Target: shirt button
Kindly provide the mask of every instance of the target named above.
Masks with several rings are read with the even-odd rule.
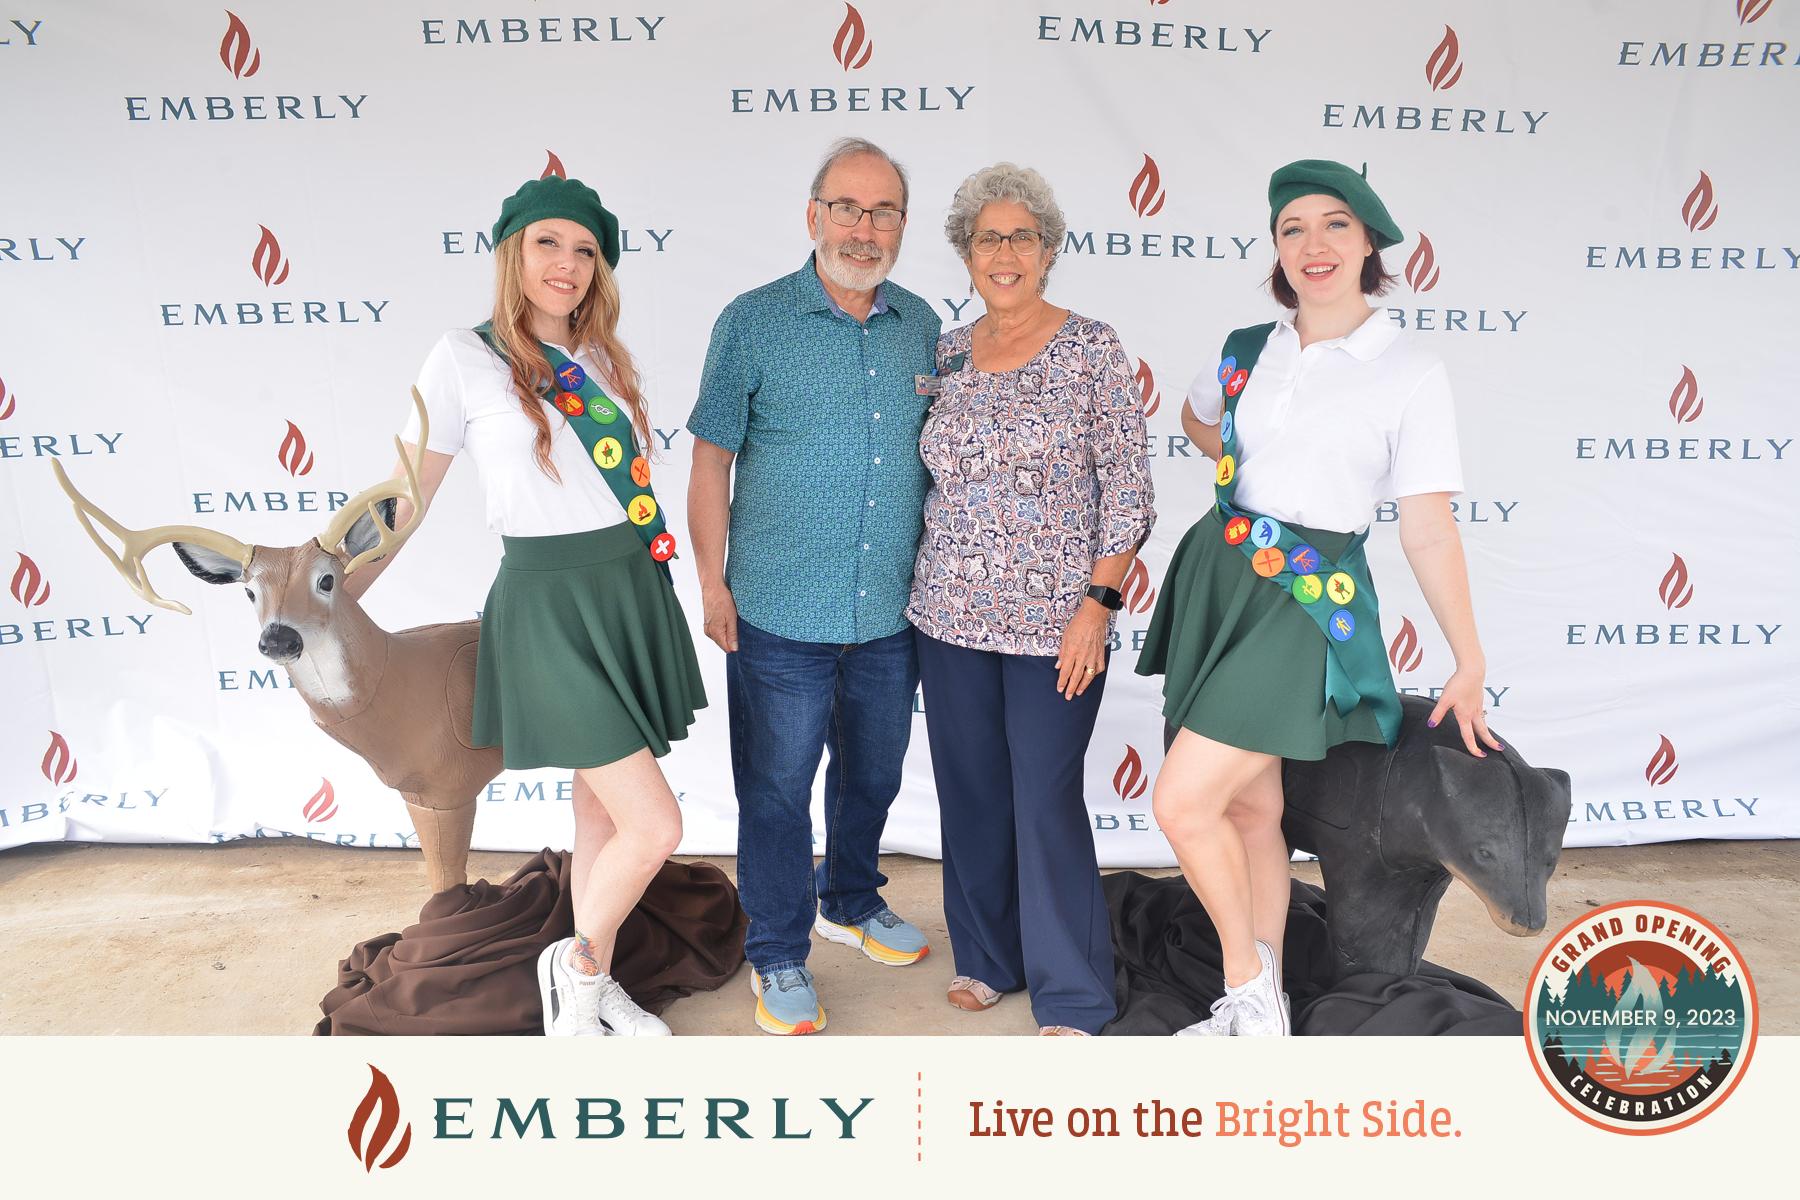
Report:
[[[881,419],[881,414],[877,411],[872,414],[873,419],[877,420]]]
[[[870,544],[866,543],[862,544],[863,551],[868,551],[870,548]]]
[[[882,460],[878,455],[873,460],[874,465],[880,465]]]
[[[872,368],[868,370],[869,376],[874,377],[877,373],[875,369]]]
[[[858,597],[866,597],[866,590],[859,590]]]
[[[876,503],[875,500],[872,499],[867,502],[867,507],[874,507]]]

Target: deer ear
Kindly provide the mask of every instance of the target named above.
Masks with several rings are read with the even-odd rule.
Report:
[[[225,584],[238,582],[244,577],[244,571],[236,560],[218,552],[195,544],[176,541],[171,544],[180,561],[197,578],[210,584]]]
[[[366,511],[351,527],[343,539],[343,547],[348,557],[353,558],[378,544],[379,536],[374,522]],[[390,532],[394,529],[397,500],[392,497],[379,501],[376,506],[383,522]]]

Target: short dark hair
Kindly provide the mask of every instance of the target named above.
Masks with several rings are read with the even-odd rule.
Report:
[[[1383,295],[1397,282],[1397,276],[1386,272],[1379,249],[1374,249],[1363,261],[1360,279],[1360,287],[1363,295]],[[1297,295],[1287,278],[1278,258],[1266,282],[1272,295],[1282,307],[1292,309],[1298,306]]]

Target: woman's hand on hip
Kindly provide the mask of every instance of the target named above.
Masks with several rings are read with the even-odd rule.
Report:
[[[1107,610],[1092,599],[1084,599],[1065,629],[1056,663],[1059,673],[1056,690],[1069,700],[1082,695],[1098,674],[1106,670],[1106,647],[1108,627]]]
[[[1486,710],[1482,707],[1484,695],[1483,678],[1481,672],[1459,669],[1447,681],[1428,721],[1429,727],[1436,728],[1447,710],[1454,714],[1467,750],[1476,757],[1485,757],[1485,752],[1477,745],[1477,738],[1493,750],[1502,750],[1504,745],[1487,729]]]

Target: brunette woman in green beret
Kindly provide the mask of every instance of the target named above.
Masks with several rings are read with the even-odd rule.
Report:
[[[551,177],[527,183],[505,202],[492,232],[497,283],[490,319],[473,329],[452,329],[431,350],[416,382],[430,419],[420,490],[427,508],[455,455],[466,449],[481,479],[489,528],[503,535],[504,557],[483,609],[471,745],[501,746],[506,769],[573,768],[574,845],[571,861],[575,935],[547,946],[538,963],[546,1035],[667,1036],[668,1026],[639,1007],[609,973],[618,928],[682,836],[681,812],[656,760],[684,735],[706,699],[687,623],[668,576],[674,545],[650,486],[651,427],[635,361],[619,337],[619,222],[580,181]],[[345,581],[360,595],[392,557]],[[409,455],[421,436],[416,413],[401,436]]]
[[[1471,755],[1498,748],[1480,707],[1486,666],[1474,624],[1462,546],[1449,501],[1463,487],[1453,406],[1443,362],[1366,300],[1391,284],[1379,254],[1403,237],[1363,175],[1334,161],[1302,160],[1275,171],[1269,186],[1271,228],[1277,254],[1269,288],[1288,312],[1282,320],[1235,331],[1227,338],[1218,371],[1197,382],[1182,417],[1185,431],[1216,463],[1216,503],[1185,535],[1170,566],[1136,670],[1164,676],[1164,717],[1176,731],[1154,789],[1154,812],[1189,882],[1220,934],[1226,988],[1210,1017],[1180,1032],[1185,1035],[1286,1035],[1292,1024],[1280,981],[1280,951],[1289,899],[1289,850],[1282,836],[1281,759],[1318,760],[1341,741],[1396,742],[1400,711],[1381,636],[1378,604],[1362,548],[1378,504],[1397,500],[1402,548],[1457,662],[1429,721],[1453,714]]]

